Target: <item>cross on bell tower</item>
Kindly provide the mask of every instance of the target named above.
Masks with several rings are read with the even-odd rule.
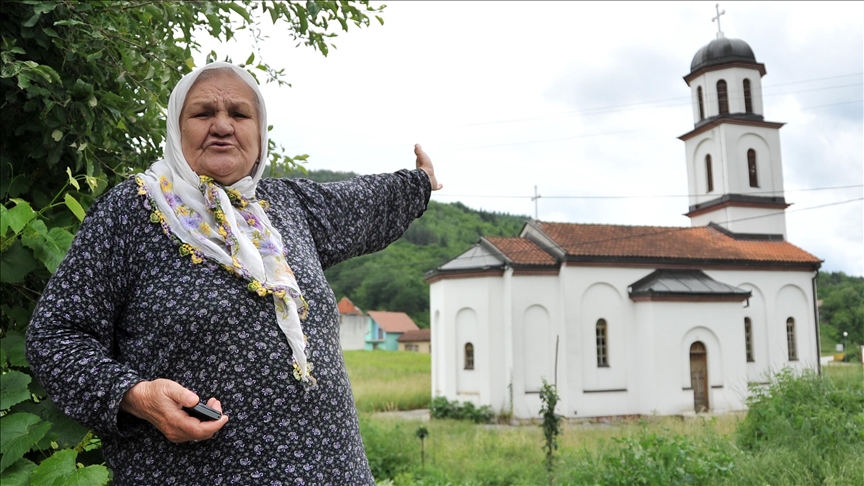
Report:
[[[718,39],[724,38],[725,36],[721,29],[720,20],[720,16],[725,14],[725,10],[721,11],[720,12],[719,5],[720,4],[715,4],[715,8],[717,13],[716,17],[712,18],[712,22],[716,21],[718,29],[717,38]]]

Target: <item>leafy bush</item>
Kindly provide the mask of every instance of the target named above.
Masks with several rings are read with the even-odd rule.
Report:
[[[606,467],[602,477],[602,484],[613,485],[666,485],[689,484],[711,484],[730,472],[733,466],[732,454],[723,448],[709,447],[695,439],[670,433],[666,430],[659,434],[645,431],[635,438],[612,438],[617,446],[606,450],[602,457]]]
[[[473,403],[469,402],[461,403],[457,401],[448,401],[443,395],[433,398],[430,404],[430,414],[432,418],[441,419],[468,420],[478,424],[491,422],[494,415],[489,406],[476,407]]]
[[[826,453],[835,448],[850,444],[864,445],[864,381],[859,377],[851,376],[846,379],[836,379],[820,376],[807,369],[800,376],[788,369],[776,375],[768,387],[752,386],[748,400],[749,411],[738,432],[738,442],[743,448],[753,450],[769,447],[792,447],[799,448],[804,444],[808,444]]]

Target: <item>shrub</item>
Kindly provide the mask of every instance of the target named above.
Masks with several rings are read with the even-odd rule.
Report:
[[[753,386],[748,401],[749,411],[738,432],[738,444],[744,448],[752,450],[768,447],[788,447],[799,448],[805,443],[822,452],[851,444],[864,445],[864,380],[855,376],[834,380],[828,377],[822,377],[807,369],[800,376],[788,369],[776,375],[770,385],[764,388]]]
[[[493,420],[494,415],[490,407],[485,405],[478,408],[473,403],[469,402],[461,403],[457,401],[449,401],[445,397],[440,396],[433,398],[430,404],[430,414],[432,418],[441,419],[450,419],[471,421],[475,423],[487,423]]]

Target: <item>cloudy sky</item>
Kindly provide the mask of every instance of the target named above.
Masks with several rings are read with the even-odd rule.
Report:
[[[283,33],[271,29],[262,47],[265,60],[285,70],[292,87],[263,86],[275,139],[290,154],[309,154],[308,168],[372,173],[393,171],[413,164],[412,146],[417,141],[432,157],[443,189],[432,197],[441,202],[460,201],[473,208],[534,216],[534,186],[541,193],[537,216],[545,221],[673,226],[688,226],[684,143],[676,138],[693,129],[689,89],[683,78],[696,51],[716,37],[715,2],[634,3],[540,2],[393,2],[384,11],[385,24],[341,34],[327,59],[306,47],[297,48]],[[787,123],[780,131],[786,196],[788,240],[825,260],[822,269],[864,275],[864,189],[862,78],[864,71],[864,5],[860,2],[722,2],[721,27],[727,37],[745,39],[768,72],[762,80],[765,120]],[[249,44],[233,43],[216,49],[242,62],[249,51]],[[630,196],[607,199],[595,196]]]

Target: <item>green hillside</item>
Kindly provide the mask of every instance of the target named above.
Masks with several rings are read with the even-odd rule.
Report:
[[[347,295],[362,310],[406,311],[420,327],[429,327],[429,287],[423,280],[424,273],[431,270],[465,251],[478,241],[481,236],[517,236],[528,217],[474,210],[460,203],[441,203],[431,200],[423,216],[412,224],[403,237],[382,251],[349,260],[327,270],[326,275],[338,300]],[[289,172],[286,177],[311,179],[320,182],[343,180],[358,175],[350,172],[323,171]]]

